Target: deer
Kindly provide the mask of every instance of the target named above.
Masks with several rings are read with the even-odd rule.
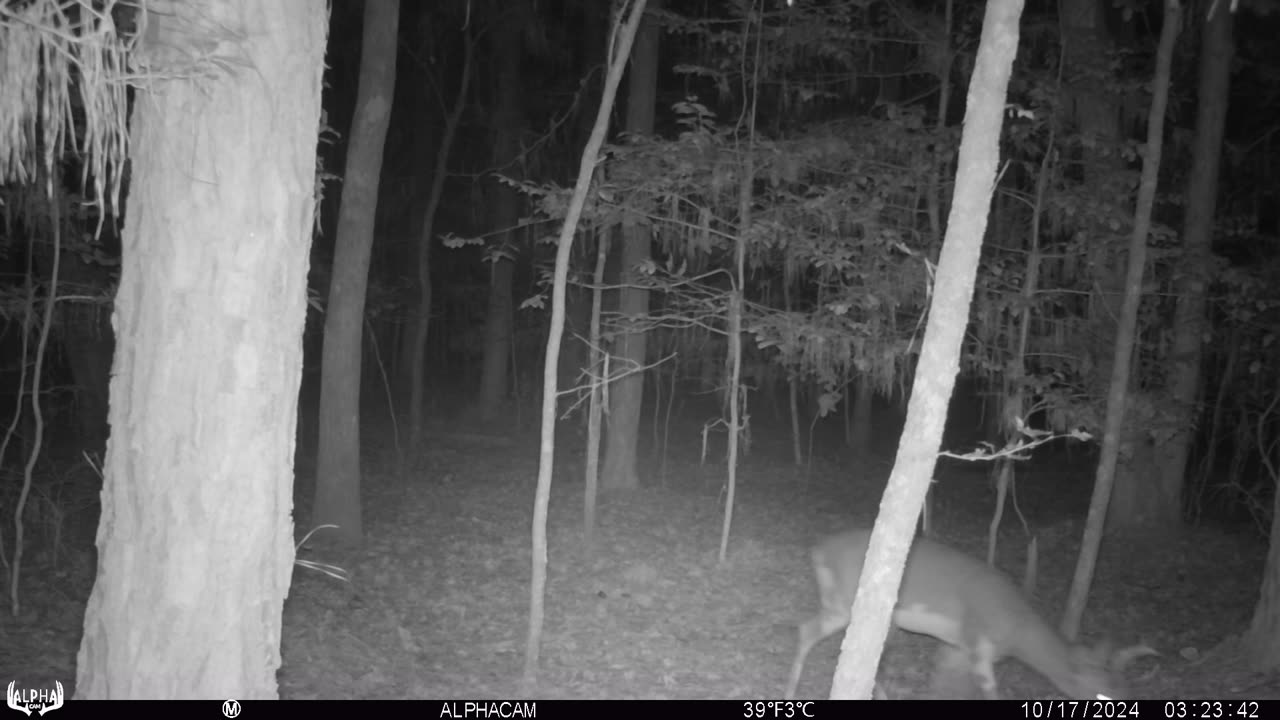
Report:
[[[993,666],[1002,659],[1010,656],[1030,666],[1071,699],[1122,698],[1125,692],[1122,671],[1134,658],[1157,652],[1141,645],[1112,652],[1106,643],[1093,648],[1070,643],[1038,614],[1019,587],[1001,571],[952,547],[924,538],[917,538],[908,554],[892,624],[905,631],[930,636],[949,646],[953,661],[957,658],[968,670],[986,699],[1000,698]],[[855,529],[830,536],[812,549],[811,556],[821,602],[820,613],[800,625],[798,646],[784,697],[793,699],[807,656],[815,645],[848,625],[870,535],[870,529]]]

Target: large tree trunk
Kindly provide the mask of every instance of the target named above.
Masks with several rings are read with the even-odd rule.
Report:
[[[1232,33],[1234,15],[1224,5],[1217,8],[1203,28],[1199,75],[1196,136],[1190,173],[1183,239],[1184,251],[1177,286],[1178,298],[1173,329],[1172,366],[1167,402],[1170,426],[1177,431],[1158,445],[1155,455],[1157,467],[1150,510],[1161,525],[1175,525],[1182,520],[1182,500],[1190,448],[1194,440],[1202,356],[1202,336],[1206,323],[1207,289],[1222,142],[1229,97],[1231,59],[1234,51]]]
[[[325,6],[312,0],[220,0],[197,3],[153,1],[139,51],[151,60],[154,93],[141,90],[133,111],[132,172],[114,320],[117,335],[98,547],[98,575],[88,603],[77,671],[77,694],[83,698],[276,698],[282,609],[290,582],[294,553],[291,516],[294,439],[306,302],[306,277],[312,228],[314,175],[327,21]],[[181,49],[212,46],[234,71],[192,75]],[[216,27],[217,37],[191,33]]]
[[[389,121],[394,90],[399,0],[366,1],[364,12],[359,86],[350,135],[326,314],[322,356],[318,444],[313,525],[337,525],[336,529],[323,531],[343,544],[354,544],[362,538],[360,442],[359,420],[364,312],[384,142]]]
[[[1012,64],[1018,45],[1022,0],[990,0],[987,5],[981,38],[969,91],[962,138],[957,160],[956,188],[938,265],[937,279],[900,445],[869,544],[851,616],[858,619],[847,628],[833,682],[831,699],[870,699],[875,677],[913,534],[933,473],[958,369],[961,344],[968,319],[983,238],[995,182],[1003,114]]]
[[[515,264],[513,260],[517,226],[523,205],[522,195],[516,189],[492,179],[491,196],[493,200],[493,228],[499,237],[500,257],[492,263],[484,339],[479,405],[481,418],[488,420],[495,418],[509,391],[509,361],[512,355],[513,287]],[[492,161],[502,175],[519,176],[520,134],[524,127],[523,88],[524,53],[523,46],[525,0],[508,0],[494,5],[499,15],[492,41],[497,75],[493,131],[494,135]]]
[[[612,388],[602,483],[606,488],[619,489],[637,487],[639,483],[636,468],[638,433],[643,396],[645,373],[633,372],[618,380]],[[652,11],[661,8],[659,0],[650,0],[649,8],[636,37],[629,73],[626,131],[639,135],[649,135],[653,132],[656,97],[657,61],[660,29]],[[637,286],[640,276],[637,267],[651,258],[651,238],[648,226],[633,216],[623,219],[621,237],[621,287],[619,291],[618,310],[624,320],[643,320],[649,312],[649,291]],[[620,333],[615,344],[616,360],[611,367],[629,369],[644,366],[647,349],[647,336],[644,331],[627,329]]]

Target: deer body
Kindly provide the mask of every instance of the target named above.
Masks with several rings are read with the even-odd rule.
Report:
[[[931,540],[918,538],[910,549],[892,622],[905,631],[931,636],[953,647],[961,655],[986,698],[998,697],[993,665],[1004,657],[1014,657],[1036,670],[1070,698],[1093,699],[1100,693],[1115,698],[1118,692],[1106,652],[1072,645],[1040,617],[1014,582],[1001,572],[957,550]],[[786,693],[788,699],[794,695],[808,653],[817,643],[848,625],[871,530],[859,529],[833,535],[812,549],[812,560],[822,604],[820,614],[800,626],[799,642]]]

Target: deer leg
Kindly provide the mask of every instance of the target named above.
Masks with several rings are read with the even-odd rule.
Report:
[[[979,687],[985,699],[991,700],[1000,699],[994,673],[994,665],[995,661],[994,650],[990,642],[984,639],[979,639],[972,653],[972,672],[977,679]]]
[[[796,656],[791,671],[785,696],[786,699],[792,699],[797,688],[806,658],[812,648],[824,639],[848,625],[849,619],[847,613],[841,614],[825,610],[821,614],[802,624],[799,629],[799,638]]]

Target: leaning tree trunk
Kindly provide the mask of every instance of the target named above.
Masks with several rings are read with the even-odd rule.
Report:
[[[1091,584],[1113,487],[1122,439],[1126,429],[1125,419],[1132,356],[1137,340],[1137,321],[1145,268],[1147,236],[1149,232],[1163,146],[1163,130],[1169,90],[1173,51],[1180,21],[1180,0],[1165,0],[1165,14],[1157,53],[1151,106],[1148,113],[1147,139],[1128,255],[1124,301],[1119,315],[1104,431],[1092,495],[1078,560],[1061,625],[1062,633],[1069,638],[1076,638]]]
[[[870,699],[912,536],[932,477],[959,364],[959,353],[969,312],[995,178],[1004,106],[1012,64],[1018,45],[1022,0],[989,0],[974,72],[971,78],[952,205],[937,270],[937,280],[899,449],[869,544],[851,616],[859,620],[848,625],[831,689],[831,699]]]
[[[634,488],[639,485],[636,463],[640,415],[643,398],[645,373],[632,371],[644,365],[647,351],[647,335],[645,330],[626,325],[619,333],[615,347],[618,360],[611,365],[630,372],[616,382],[611,392],[612,399],[608,417],[606,451],[602,481],[605,487],[617,489]],[[626,123],[627,132],[637,135],[653,134],[656,96],[657,56],[660,31],[655,15],[646,14],[636,39],[630,68]],[[644,320],[648,315],[650,299],[648,289],[638,286],[641,279],[639,266],[649,260],[651,253],[651,237],[648,225],[631,215],[623,218],[620,245],[622,282],[618,294],[618,309],[624,323]],[[649,0],[650,10],[661,8],[659,0]]]
[[[391,111],[395,77],[399,0],[381,0],[365,3],[359,84],[348,149],[324,328],[315,495],[312,525],[335,525],[328,536],[345,545],[357,544],[363,535],[360,490],[361,481],[359,412],[361,382],[363,321],[384,143]]]
[[[300,382],[316,154],[327,21],[325,5],[312,1],[220,0],[198,3],[152,1],[138,53],[150,61],[151,83],[141,88],[133,112],[131,181],[114,318],[117,346],[110,388],[110,425],[98,539],[98,575],[88,603],[77,669],[77,694],[83,698],[276,698],[282,609],[290,581],[294,554],[291,516],[296,410]],[[194,74],[183,48],[215,48],[224,65]]]

